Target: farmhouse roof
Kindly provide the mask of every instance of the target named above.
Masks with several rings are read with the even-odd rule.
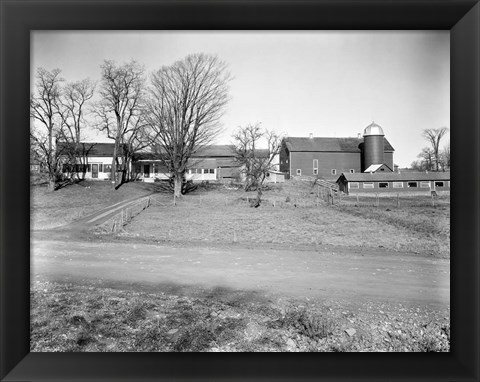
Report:
[[[114,147],[114,143],[83,142],[78,144],[77,152],[81,155],[95,156],[102,157],[102,156],[109,157],[113,156]],[[69,142],[57,142],[57,152],[61,154],[66,154],[74,150],[76,144]],[[122,155],[122,146],[120,146],[118,155]]]
[[[409,172],[405,173],[385,172],[378,172],[376,173],[342,173],[337,181],[341,179],[342,177],[349,182],[358,182],[381,181],[421,181],[444,180],[450,180],[450,172]]]
[[[288,150],[294,152],[361,152],[360,146],[363,142],[363,138],[340,138],[318,137],[309,138],[301,137],[287,137],[284,141]],[[394,149],[385,137],[384,142],[384,151],[393,152]]]
[[[235,154],[234,145],[211,145],[199,149],[191,156],[200,157],[233,157]]]
[[[191,158],[189,161],[188,166],[190,168],[196,168],[215,169],[217,166],[217,160],[212,158],[200,159]]]

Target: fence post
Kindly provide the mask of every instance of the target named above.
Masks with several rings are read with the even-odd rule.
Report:
[[[399,199],[399,195],[397,192],[397,208],[399,208],[400,204]]]
[[[357,201],[357,206],[360,207],[359,199],[359,195],[357,193],[356,197]]]
[[[432,193],[431,192],[432,206],[435,208],[434,194]]]

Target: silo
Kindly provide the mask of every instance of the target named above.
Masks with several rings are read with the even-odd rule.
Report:
[[[384,164],[384,133],[381,127],[373,122],[365,128],[363,136],[364,137],[363,154],[364,162],[362,171],[365,171],[370,165],[375,164]]]

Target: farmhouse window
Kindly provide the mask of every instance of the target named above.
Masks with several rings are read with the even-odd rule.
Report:
[[[359,189],[359,183],[357,182],[352,182],[350,183],[349,184],[349,188],[352,189]]]
[[[363,183],[363,188],[366,189],[372,189],[374,188],[374,184],[370,182],[368,183]]]
[[[158,164],[154,164],[153,166],[154,172],[154,174],[158,174],[159,166]]]
[[[442,181],[436,181],[435,183],[435,187],[444,187],[444,182]]]
[[[331,172],[332,175],[336,175],[336,169],[332,169]]]
[[[349,173],[355,173],[355,170],[353,169],[348,170],[351,172]]]
[[[387,182],[379,182],[379,188],[389,188],[389,183]]]
[[[99,164],[99,172],[103,172],[103,164]]]
[[[420,187],[423,188],[430,188],[430,182],[420,182]]]
[[[297,169],[296,172],[297,175],[301,175],[301,169]]]
[[[418,187],[418,183],[416,182],[408,182],[407,184],[408,188],[416,188]]]
[[[393,182],[393,188],[403,188],[403,182]]]
[[[91,164],[88,164],[87,167],[87,172],[91,172]]]
[[[210,169],[208,170],[210,174],[214,174],[214,169]]]
[[[105,164],[103,167],[104,172],[106,173],[111,172],[111,165],[109,165]]]

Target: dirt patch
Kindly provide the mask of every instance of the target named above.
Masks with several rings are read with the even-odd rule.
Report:
[[[222,299],[215,291],[204,290],[179,296],[158,290],[154,293],[140,292],[135,290],[102,288],[93,283],[85,285],[52,283],[38,280],[33,284],[31,292],[31,352],[150,351],[339,351],[398,351],[439,352],[450,351],[450,334],[449,311],[434,311],[399,304],[369,303],[354,307],[339,301],[267,300],[241,292],[229,291],[227,300]]]

